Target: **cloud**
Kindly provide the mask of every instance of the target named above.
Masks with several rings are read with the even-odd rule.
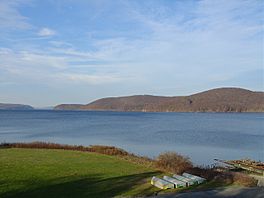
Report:
[[[41,36],[46,37],[56,35],[56,31],[53,30],[49,28],[43,28],[39,30],[38,35]]]
[[[24,51],[15,51],[11,49],[5,48],[0,48],[0,79],[5,81],[14,83],[21,84],[36,82],[40,84],[51,84],[55,82],[55,80],[52,75],[62,71],[69,66],[64,57],[51,55],[44,52]]]
[[[19,70],[21,71],[26,70],[30,71],[30,70],[34,71],[35,70],[47,70],[57,68],[63,68],[67,67],[67,62],[63,56],[58,56],[47,54],[43,51],[42,52],[26,51],[15,51],[11,49],[7,48],[0,48],[0,57],[1,61],[0,64],[0,68],[5,68],[6,70],[13,69]]]
[[[24,29],[28,29],[32,27],[29,23],[28,20],[28,18],[20,14],[19,10],[18,12],[18,7],[21,5],[29,3],[29,1],[27,0],[23,1],[17,0],[11,0],[13,1],[7,0],[1,0],[0,3],[0,28],[3,30],[13,30]]]
[[[0,72],[5,75],[0,76],[0,81],[5,76],[5,80],[17,82],[28,82],[37,81],[38,83],[54,85],[53,84],[57,84],[72,83],[94,85],[114,83],[119,82],[124,80],[120,75],[111,71],[111,68],[99,67],[101,66],[96,64],[87,62],[87,56],[81,52],[77,51],[69,54],[68,53],[56,55],[44,52],[47,50],[29,51],[15,51],[11,49],[7,48],[0,48]],[[78,64],[83,63],[83,66]],[[73,61],[76,64],[72,64]]]
[[[44,26],[47,24],[34,24],[38,27],[45,27],[39,30],[30,30],[28,34],[19,34],[12,37],[26,36],[27,40],[18,39],[12,42],[13,45],[0,49],[0,81],[4,79],[9,82],[17,82],[22,85],[26,82],[37,83],[42,85],[55,86],[70,93],[75,92],[77,87],[85,87],[84,90],[92,87],[96,90],[103,87],[102,96],[105,92],[120,95],[135,93],[167,95],[183,95],[216,86],[227,86],[232,83],[231,79],[249,71],[263,71],[263,21],[260,15],[261,1],[217,1],[203,0],[201,1],[179,1],[167,4],[156,1],[146,1],[142,4],[136,1],[122,1],[114,14],[106,9],[92,20],[81,20],[73,26],[67,25],[57,17],[51,27],[56,27],[56,31]],[[243,76],[239,76],[240,85],[250,85],[251,89],[260,88],[257,84],[260,80],[255,80],[252,84]],[[22,16],[16,10],[18,25],[28,24],[28,19]],[[77,21],[78,17],[69,14],[63,20]],[[79,17],[90,18],[92,14],[85,10]],[[9,8],[15,9],[19,6],[10,4]],[[92,29],[94,34],[87,36],[87,33]],[[57,35],[56,39],[51,39],[53,35]],[[81,98],[83,93],[76,97]],[[37,33],[37,38],[32,38]],[[71,84],[73,88],[68,90]],[[75,7],[79,8],[77,2]],[[57,31],[64,34],[57,34]],[[45,42],[48,37],[49,42]],[[63,86],[66,82],[68,86]]]
[[[95,75],[83,74],[66,73],[62,74],[59,74],[55,77],[60,79],[69,83],[82,83],[94,85],[113,83],[114,83],[118,82],[122,80],[120,77],[114,75],[108,74],[101,74]]]

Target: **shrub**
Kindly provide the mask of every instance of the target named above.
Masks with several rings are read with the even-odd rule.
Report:
[[[94,152],[108,155],[114,155],[125,156],[129,154],[129,153],[122,149],[112,146],[95,145],[94,145],[93,145],[88,148],[90,148],[90,152]]]
[[[168,171],[168,172],[180,174],[189,169],[193,166],[191,161],[190,161],[188,157],[183,156],[175,152],[166,152],[161,154],[157,157],[156,164],[157,168],[158,168],[164,171]]]
[[[189,168],[188,173],[200,176],[208,180],[213,180],[214,178],[220,174],[221,173],[215,170],[217,169],[213,168],[206,168],[198,167],[194,167],[190,169]]]
[[[231,172],[224,172],[217,174],[213,179],[212,181],[214,181],[220,184],[225,185],[229,185],[233,183],[234,183],[233,176]]]
[[[253,178],[248,175],[241,172],[221,171],[218,170],[218,168],[208,168],[194,167],[187,171],[191,173],[191,174],[198,175],[205,178],[209,181],[213,181],[224,185],[236,184],[249,187],[255,186],[257,185],[257,181]]]
[[[244,185],[242,186],[252,187],[257,185],[257,180],[256,180],[252,177],[249,176],[245,174],[236,172],[237,173],[233,173],[233,181],[235,184]]]

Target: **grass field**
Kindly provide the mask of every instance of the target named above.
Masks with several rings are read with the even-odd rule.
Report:
[[[47,197],[51,198],[68,197],[103,197],[145,195],[149,195],[158,190],[151,186],[149,181],[151,176],[159,174],[156,170],[132,163],[118,157],[86,152],[42,149],[26,149],[11,148],[7,149],[0,149],[0,198],[11,197],[23,197],[27,198],[34,197]]]
[[[200,190],[206,190],[221,186],[225,186],[242,183],[250,184],[253,182],[243,177],[234,179],[233,177],[229,178],[230,181],[209,179],[206,183],[185,188],[176,189],[160,190],[150,184],[151,177],[155,175],[161,177],[170,173],[161,172],[151,167],[149,163],[143,160],[139,157],[129,155],[121,156],[112,156],[93,152],[57,149],[17,148],[6,148],[2,147],[0,150],[0,198],[16,197],[27,198],[35,197],[40,198],[52,198],[89,197],[113,197],[117,196],[128,197],[151,195],[155,193],[173,193],[185,191]]]

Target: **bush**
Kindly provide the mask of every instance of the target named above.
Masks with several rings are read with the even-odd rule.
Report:
[[[257,185],[257,180],[254,179],[254,178],[242,173],[233,173],[233,181],[235,184],[244,185],[242,186],[252,187]]]
[[[216,168],[206,168],[198,167],[194,167],[190,169],[189,168],[188,173],[202,177],[208,180],[208,181],[211,180],[212,180],[220,174],[222,174],[214,169]]]
[[[257,181],[252,177],[248,175],[241,172],[220,171],[219,172],[218,168],[207,168],[195,167],[187,171],[190,173],[196,175],[198,175],[205,178],[209,181],[213,181],[224,185],[236,184],[249,187],[252,187],[257,185]]]
[[[223,173],[218,173],[213,179],[212,181],[214,181],[220,184],[225,185],[229,185],[234,183],[233,176],[234,175],[230,172],[221,172]]]
[[[190,161],[188,157],[183,156],[175,152],[166,152],[161,154],[157,157],[156,164],[157,168],[162,169],[160,170],[167,171],[173,173],[180,174],[189,169],[193,166],[191,161]]]
[[[88,148],[90,148],[90,152],[94,152],[108,155],[115,155],[124,156],[129,155],[129,153],[122,149],[112,146],[95,145],[94,145],[93,145]]]

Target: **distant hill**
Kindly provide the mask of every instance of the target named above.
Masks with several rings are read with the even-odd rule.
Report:
[[[0,103],[0,110],[33,110],[34,108],[32,106],[19,104],[12,104]]]
[[[76,104],[63,104],[59,105],[54,108],[56,110],[98,110],[121,111],[132,111],[155,112],[264,112],[264,92],[254,92],[249,90],[238,88],[218,88],[195,94],[188,96],[165,97],[161,96],[141,95],[130,96],[124,97],[117,97],[105,98],[97,100],[89,104],[84,105]]]

